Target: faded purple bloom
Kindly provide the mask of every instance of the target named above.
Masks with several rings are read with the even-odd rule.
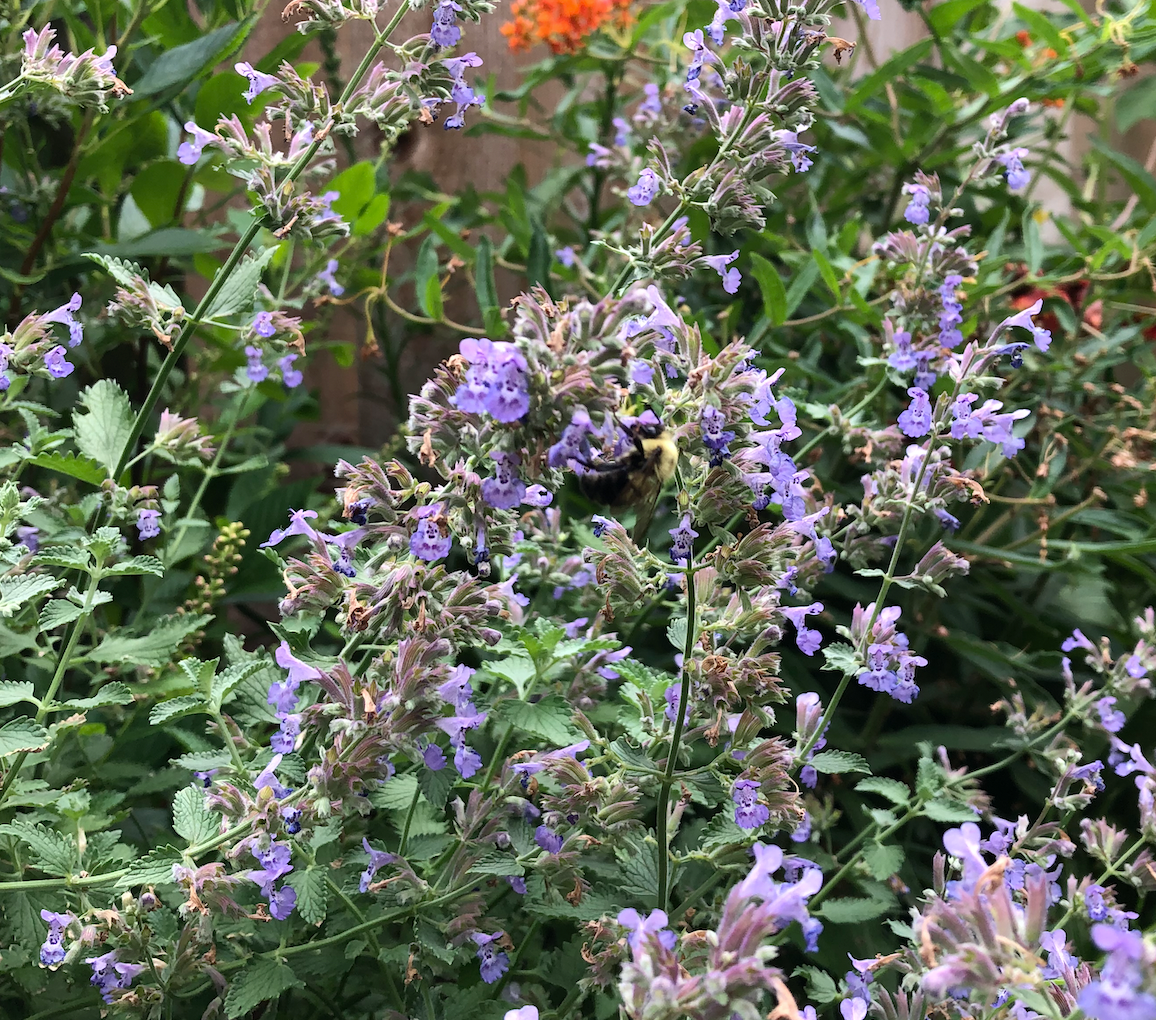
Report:
[[[521,876],[506,876],[506,879],[511,888],[516,894],[525,895],[527,891],[525,880]],[[533,1010],[534,1007],[527,1007]],[[535,1017],[537,1012],[535,1009]]]
[[[371,847],[367,838],[363,837],[362,843],[365,853],[370,857],[365,871],[361,874],[359,888],[362,893],[366,893],[378,870],[382,867],[395,861],[395,856],[391,853],[376,850]]]
[[[289,353],[278,360],[278,366],[281,371],[283,384],[290,389],[298,387],[303,381],[303,373],[299,370],[293,368],[293,364],[299,355]]]
[[[316,511],[302,509],[290,511],[290,526],[285,529],[275,529],[270,535],[268,540],[260,545],[260,549],[277,545],[286,538],[297,535],[303,536],[316,541],[318,536],[315,530],[307,523],[307,519],[314,519],[318,517]]]
[[[932,409],[928,394],[923,390],[917,387],[910,387],[907,392],[912,399],[910,406],[898,416],[898,424],[901,431],[906,435],[913,438],[921,437],[927,434],[931,429]]]
[[[69,347],[76,347],[83,341],[83,325],[75,316],[75,312],[79,311],[82,301],[80,293],[74,293],[69,301],[50,312],[41,316],[41,323],[57,323],[67,326],[69,333]]]
[[[278,84],[280,80],[275,76],[256,70],[249,62],[239,62],[233,66],[235,71],[249,80],[249,87],[243,94],[248,104],[252,104],[253,100],[262,92]]]
[[[253,321],[252,326],[253,331],[258,335],[265,338],[269,338],[275,335],[276,331],[276,327],[273,322],[273,316],[271,312],[267,311],[262,311],[257,313]]]
[[[244,349],[247,358],[246,375],[254,383],[258,383],[266,379],[268,375],[268,367],[263,364],[261,349],[252,345],[247,345]]]
[[[627,198],[634,205],[640,207],[649,205],[660,190],[660,182],[654,171],[649,168],[645,168],[641,171],[638,182],[627,190]]]
[[[526,494],[527,486],[518,475],[519,455],[494,450],[489,456],[495,462],[494,475],[482,481],[481,492],[483,499],[491,506],[498,509],[512,509],[518,505]]]
[[[65,359],[65,347],[57,345],[46,353],[44,357],[45,367],[52,377],[58,379],[66,377],[74,371],[74,366]]]
[[[666,927],[669,922],[668,915],[661,909],[652,910],[644,920],[635,908],[628,908],[621,911],[617,917],[617,923],[629,930],[627,938],[629,946],[636,954],[646,939],[653,937],[668,951],[673,951],[677,940],[677,935]]]
[[[142,509],[138,511],[136,526],[139,537],[142,541],[160,536],[160,528],[159,524],[160,512],[152,509]]]
[[[805,607],[780,607],[780,611],[792,624],[796,629],[796,643],[801,652],[809,656],[814,655],[821,645],[822,641],[822,636],[819,631],[807,627],[805,621],[806,615],[815,615],[823,612],[824,606],[822,602],[815,602]]]
[[[317,275],[316,279],[326,285],[330,292],[335,297],[339,297],[344,293],[345,289],[335,278],[335,273],[339,266],[338,259],[329,259],[326,268]]]
[[[542,508],[549,506],[553,500],[553,494],[548,491],[545,487],[539,484],[533,484],[527,488],[525,493],[522,498],[522,503],[526,505]]]
[[[840,1004],[840,1014],[843,1020],[862,1020],[866,1017],[868,1006],[868,1002],[862,998],[858,997],[844,999]]]
[[[758,802],[760,784],[751,780],[737,780],[732,789],[732,800],[735,805],[734,818],[736,825],[747,830],[757,829],[769,820],[769,807]]]
[[[724,291],[729,294],[736,294],[741,281],[740,271],[736,268],[729,268],[731,263],[737,260],[740,253],[738,249],[728,255],[705,256],[703,261],[720,275]]]
[[[576,254],[571,246],[566,246],[554,252],[555,257],[565,268],[573,268],[576,262]]]
[[[1031,179],[1031,175],[1027,172],[1022,163],[1022,159],[1029,154],[1027,148],[1017,147],[995,157],[996,161],[1003,165],[1006,171],[1006,179],[1009,190],[1016,191],[1026,187]]]
[[[563,431],[558,441],[550,447],[547,453],[547,462],[550,467],[559,468],[572,467],[574,463],[582,464],[588,458],[588,444],[585,436],[593,434],[594,429],[588,414],[584,408],[578,407],[574,411],[570,422]]]
[[[1117,733],[1122,729],[1126,721],[1124,713],[1113,708],[1117,701],[1116,697],[1106,696],[1097,700],[1096,705],[1100,718],[1100,722],[1104,729],[1111,733]]]
[[[1143,978],[1144,942],[1139,932],[1118,929],[1108,924],[1098,924],[1092,928],[1093,940],[1098,947],[1109,954],[1098,980],[1089,984],[1080,992],[1077,1003],[1089,1020],[1156,1020],[1156,998],[1140,989]]]
[[[480,933],[473,933],[471,937],[478,947],[476,955],[480,962],[480,975],[483,981],[488,984],[494,984],[509,968],[509,960],[507,954],[492,944],[503,936],[503,932],[499,931],[491,935]]]
[[[676,529],[670,529],[669,533],[672,537],[672,544],[670,554],[673,562],[686,564],[689,560],[693,550],[693,540],[700,534],[693,529],[691,515],[685,514]]]
[[[536,842],[541,849],[551,854],[557,854],[561,849],[564,843],[562,836],[545,825],[541,825],[536,828],[534,836]]]
[[[215,133],[200,128],[195,121],[189,120],[184,126],[186,131],[192,134],[192,138],[182,143],[178,148],[178,161],[183,164],[191,166],[197,163],[205,147],[220,141]]]
[[[910,223],[917,225],[926,225],[929,221],[929,206],[931,198],[929,190],[923,185],[917,184],[904,184],[902,193],[910,195],[911,199],[904,212],[904,218]]]
[[[441,0],[435,9],[430,34],[431,41],[440,48],[447,48],[455,45],[461,38],[461,29],[456,25],[457,13],[463,9],[452,0]]]
[[[652,384],[654,375],[654,370],[653,366],[643,359],[636,358],[631,360],[628,372],[630,378],[630,382],[634,385],[648,386]]]

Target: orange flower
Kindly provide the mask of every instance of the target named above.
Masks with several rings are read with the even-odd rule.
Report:
[[[544,42],[556,54],[578,52],[586,38],[609,22],[621,28],[629,22],[629,0],[515,0],[511,5],[513,20],[500,27],[514,51],[528,49],[537,42]]]

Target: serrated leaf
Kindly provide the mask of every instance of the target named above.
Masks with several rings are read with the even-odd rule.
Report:
[[[714,817],[703,832],[701,847],[706,852],[727,846],[744,845],[750,843],[750,834],[739,827],[733,820],[733,811],[722,811]]]
[[[79,401],[86,411],[73,414],[73,425],[77,445],[82,453],[105,467],[110,475],[117,465],[132,432],[134,417],[128,395],[113,380],[101,379],[80,393]]]
[[[10,617],[26,603],[58,587],[63,583],[62,579],[46,574],[24,574],[0,580],[0,616]]]
[[[839,750],[828,750],[819,753],[811,759],[810,764],[819,772],[826,774],[832,774],[852,772],[859,772],[870,773],[870,767],[865,759],[857,753]]]
[[[643,904],[648,906],[654,901],[658,894],[657,858],[655,853],[645,847],[632,846],[629,851],[616,851],[620,878],[617,884],[626,895]]]
[[[836,642],[823,647],[825,662],[824,668],[846,674],[853,674],[860,666],[854,647],[844,643]]]
[[[66,599],[52,599],[42,607],[39,618],[39,627],[42,632],[49,631],[73,621],[79,617],[82,611],[82,607]]]
[[[154,706],[150,712],[149,723],[155,726],[194,713],[208,713],[208,705],[204,698],[199,695],[187,695],[174,698],[161,702]]]
[[[944,823],[960,823],[978,820],[979,815],[974,810],[960,803],[937,798],[925,803],[922,809],[925,816],[934,821]]]
[[[874,793],[881,795],[897,805],[904,805],[909,801],[911,794],[909,788],[901,782],[889,778],[872,776],[859,781],[855,787],[856,791]]]
[[[294,871],[285,880],[297,892],[296,911],[307,924],[320,925],[325,919],[327,911],[328,889],[323,868],[314,866],[306,869]]]
[[[449,793],[456,783],[458,777],[454,771],[448,767],[440,770],[421,769],[418,773],[418,783],[425,798],[435,810],[442,811],[447,803]]]
[[[171,661],[178,647],[188,635],[205,626],[214,617],[186,615],[166,618],[156,623],[146,636],[131,637],[116,633],[109,634],[99,645],[84,657],[88,661],[122,664],[126,663],[157,667],[165,665]]]
[[[873,877],[881,881],[893,876],[901,867],[905,859],[905,853],[902,847],[894,844],[872,843],[863,850],[862,857]]]
[[[0,833],[16,837],[31,850],[33,867],[48,874],[62,877],[71,875],[77,870],[79,863],[77,844],[73,836],[59,832],[44,825],[31,823],[22,819],[17,819],[0,827]]]
[[[820,968],[812,966],[800,966],[793,971],[792,977],[803,976],[806,983],[807,999],[821,1006],[834,1002],[838,996],[838,988],[833,978]]]
[[[861,897],[849,897],[826,900],[817,911],[824,919],[834,924],[854,924],[866,922],[882,915],[890,908],[890,904],[885,900]]]
[[[501,876],[520,876],[525,874],[525,869],[512,855],[496,852],[487,855],[473,865],[469,870],[469,874]]]
[[[7,681],[0,681],[0,707],[7,707],[23,701],[36,703],[35,692],[35,685],[30,681]]]
[[[277,997],[289,989],[302,986],[303,982],[290,967],[271,959],[257,957],[236,974],[230,982],[224,1005],[228,1020],[237,1020],[261,1003]]]
[[[44,727],[30,718],[19,718],[8,721],[0,730],[0,757],[11,755],[24,751],[38,751],[48,746],[48,735]]]
[[[388,810],[406,812],[409,807],[418,788],[418,779],[412,772],[395,776],[373,793],[370,798],[375,806]]]
[[[486,671],[496,676],[508,680],[514,684],[520,696],[524,695],[526,683],[535,675],[536,671],[533,661],[525,654],[515,654],[501,660],[486,663]]]
[[[229,54],[238,35],[250,22],[232,23],[198,36],[191,41],[167,50],[162,59],[154,61],[145,73],[133,85],[134,98],[138,99],[151,96],[188,81],[209,70]]]
[[[216,296],[206,314],[206,318],[218,318],[239,313],[246,313],[252,309],[257,289],[260,284],[263,271],[275,254],[277,247],[262,249],[256,256],[250,255],[245,256],[230,275]]]
[[[138,886],[174,884],[172,872],[173,865],[182,863],[183,857],[179,850],[169,844],[152,850],[145,856],[136,860],[129,865],[125,873],[116,883],[116,891],[122,891]]]
[[[581,740],[581,735],[572,724],[572,709],[564,699],[552,695],[533,704],[512,699],[500,702],[495,707],[496,715],[515,727],[559,747]]]
[[[213,678],[211,686],[211,695],[210,699],[213,706],[218,709],[236,687],[265,668],[266,664],[259,660],[247,662],[236,663],[228,667],[221,673]]]
[[[189,752],[171,760],[171,764],[192,772],[213,770],[229,766],[232,761],[227,751],[200,751],[198,752]]]
[[[221,817],[218,813],[210,811],[205,804],[205,792],[203,787],[190,785],[178,791],[173,802],[173,827],[175,832],[186,840],[191,846],[207,841],[219,833]]]
[[[94,696],[81,699],[74,699],[54,705],[54,709],[83,710],[109,705],[124,705],[131,704],[134,699],[132,690],[123,682],[116,681],[105,684]]]
[[[150,574],[160,577],[164,576],[164,566],[161,560],[154,556],[148,555],[137,555],[132,558],[104,568],[104,575],[109,576],[139,575]]]
[[[45,452],[27,460],[30,464],[68,476],[95,486],[100,486],[107,476],[106,472],[98,462],[86,456],[71,453]]]

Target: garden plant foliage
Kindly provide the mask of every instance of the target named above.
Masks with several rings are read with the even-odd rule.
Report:
[[[402,7],[365,0],[294,0],[284,13],[299,28],[269,53],[240,60],[261,7],[230,1],[11,4],[3,14],[0,417],[0,1011],[5,1016],[486,1018],[1156,1020],[1154,711],[1156,528],[1147,488],[1153,457],[1156,147],[1146,165],[1117,150],[1112,135],[1150,125],[1156,21],[1146,5],[1064,3],[1058,12],[959,0],[914,6],[927,36],[908,50],[879,54],[865,41],[877,0],[598,2],[436,0],[419,14],[429,31],[401,41]],[[343,363],[377,357],[404,425],[382,452],[314,448],[297,456],[336,463],[337,486],[288,474],[287,434],[319,411],[303,385],[307,341]],[[519,168],[503,193],[443,192],[435,178],[398,170],[393,151],[412,132],[449,130],[461,153],[526,137],[554,146],[556,166],[532,186]],[[496,18],[526,66],[499,92],[469,40],[481,18]],[[413,338],[460,341],[417,395],[399,382]],[[360,348],[325,334],[334,305],[355,310],[367,331]],[[355,67],[336,60],[336,31],[366,41]],[[1084,157],[1066,145],[1077,116],[1095,125]],[[595,506],[581,493],[630,491],[635,505]],[[502,302],[499,269],[524,291]],[[315,38],[325,64],[300,59]]]

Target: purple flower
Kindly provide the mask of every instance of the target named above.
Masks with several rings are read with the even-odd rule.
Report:
[[[809,656],[813,656],[822,644],[822,636],[819,631],[806,627],[805,616],[818,614],[823,612],[824,606],[822,602],[815,602],[805,607],[781,607],[780,611],[793,625],[796,629],[796,644],[800,651]]]
[[[440,502],[414,509],[413,514],[419,517],[417,527],[411,536],[409,545],[411,554],[418,558],[428,562],[434,562],[445,557],[449,553],[452,546],[452,537],[449,533],[443,534],[437,519],[440,515],[442,508]]]
[[[1032,320],[1042,309],[1042,299],[1038,299],[1030,307],[1004,319],[996,328],[993,333],[993,337],[1005,329],[1015,326],[1029,330],[1032,334],[1033,340],[1039,350],[1045,352],[1049,349],[1051,341],[1050,331],[1036,325]]]
[[[481,493],[484,500],[491,506],[498,509],[513,509],[521,502],[527,491],[527,486],[520,478],[517,470],[521,460],[517,455],[494,450],[490,455],[495,464],[494,475],[481,483]]]
[[[360,879],[359,888],[362,893],[367,892],[369,886],[380,868],[395,861],[395,856],[391,853],[376,850],[371,847],[367,838],[363,837],[363,848],[369,859],[366,869],[362,874]]]
[[[790,155],[794,172],[806,172],[813,165],[813,161],[808,157],[808,153],[817,151],[817,147],[798,142],[797,132],[788,130],[779,130],[776,134],[777,139]],[[724,4],[729,10],[730,5],[724,0],[718,0],[720,8],[715,18],[720,17]]]
[[[530,405],[526,362],[514,344],[503,342],[495,343],[485,338],[467,338],[460,341],[459,352],[470,365],[465,381],[456,391],[453,400],[459,409],[471,413],[490,413],[497,421],[506,423],[519,420],[528,412]]]
[[[588,414],[584,408],[578,407],[574,411],[570,422],[563,431],[558,441],[550,447],[547,453],[547,462],[550,467],[557,468],[572,467],[575,462],[581,465],[588,457],[588,444],[585,436],[593,434],[594,429]]]
[[[499,931],[491,935],[480,933],[473,933],[471,937],[478,947],[476,955],[480,963],[480,975],[483,981],[488,984],[494,984],[509,968],[509,960],[507,954],[492,944],[503,936],[503,932]]]
[[[638,953],[643,943],[651,938],[657,939],[658,943],[668,951],[673,951],[677,940],[676,934],[667,928],[668,916],[662,909],[653,909],[645,919],[633,908],[628,908],[621,911],[617,917],[617,923],[629,930],[627,938],[628,944],[633,952]]]
[[[636,184],[627,190],[627,198],[634,205],[640,207],[649,205],[660,189],[660,182],[654,171],[649,168],[643,168]]]
[[[737,268],[728,268],[730,264],[738,259],[740,252],[736,250],[728,255],[705,256],[704,260],[710,268],[714,269],[721,276],[724,291],[729,294],[736,294],[741,281],[741,274]]]
[[[1072,635],[1064,640],[1061,645],[1061,650],[1068,653],[1078,647],[1094,653],[1096,649],[1092,642],[1084,635],[1080,629],[1077,628],[1073,630]]]
[[[700,418],[700,425],[704,445],[711,451],[710,462],[712,466],[717,466],[722,463],[723,459],[730,457],[729,445],[735,438],[735,431],[723,429],[727,419],[718,408],[708,404],[704,409]]]
[[[1100,979],[1091,983],[1080,992],[1077,1002],[1089,1020],[1156,1020],[1156,997],[1140,990],[1144,975],[1145,952],[1143,939],[1139,932],[1119,929],[1109,924],[1096,924],[1092,930],[1093,940],[1098,948],[1110,954],[1101,971]]]
[[[63,962],[66,954],[63,945],[64,931],[76,918],[70,913],[59,913],[41,909],[40,914],[41,918],[50,926],[45,940],[40,949],[40,962],[47,967],[54,967]]]
[[[910,223],[917,225],[926,225],[929,221],[929,206],[931,198],[929,190],[925,186],[918,184],[904,184],[902,193],[910,195],[911,199],[904,212],[904,218]]]
[[[1097,700],[1096,705],[1103,728],[1111,733],[1117,733],[1122,729],[1126,721],[1124,713],[1113,708],[1117,701],[1116,697],[1106,696]]]
[[[572,247],[566,246],[554,252],[555,257],[565,268],[573,268],[576,261],[576,255]]]
[[[444,752],[438,745],[430,743],[422,752],[423,761],[426,767],[431,771],[441,771],[446,766],[446,760]]]
[[[685,514],[676,529],[670,529],[668,533],[672,536],[671,557],[674,563],[688,563],[693,550],[693,540],[700,534],[693,529],[691,515]]]
[[[262,789],[269,788],[274,798],[278,799],[287,795],[290,791],[277,780],[275,773],[281,762],[282,754],[276,754],[269,762],[254,781],[254,787],[259,793]]]
[[[521,876],[506,876],[506,879],[512,890],[519,895],[525,895],[527,891],[525,880]]]
[[[295,889],[288,885],[283,885],[278,889],[271,891],[268,895],[270,916],[279,921],[287,920],[296,906],[297,896]]]
[[[522,504],[540,508],[548,507],[553,502],[553,494],[548,491],[545,487],[539,484],[533,484],[527,488],[525,493],[522,498]]]
[[[218,142],[218,136],[214,133],[200,128],[195,121],[189,120],[184,126],[186,131],[193,135],[192,139],[183,142],[178,148],[178,161],[183,164],[191,166],[196,164],[206,146]]]
[[[315,510],[290,510],[290,526],[285,529],[275,529],[270,535],[268,540],[260,545],[260,549],[277,545],[286,538],[297,535],[304,536],[315,542],[319,537],[314,529],[307,523],[307,519],[314,519],[318,517]]]
[[[881,20],[882,16],[879,8],[877,0],[856,0],[867,15],[870,20]]]
[[[252,326],[253,331],[258,335],[265,338],[269,338],[275,335],[276,331],[276,327],[273,322],[273,317],[271,312],[267,311],[262,311],[257,313],[253,321]]]
[[[906,331],[896,331],[893,335],[892,339],[896,349],[888,358],[888,364],[899,372],[907,372],[916,367],[916,360],[911,348],[911,333]]]
[[[913,438],[925,436],[931,430],[932,409],[928,394],[923,390],[917,387],[911,387],[907,391],[912,400],[908,408],[899,415],[898,424],[901,431],[906,435]]]
[[[735,805],[734,818],[736,825],[747,830],[757,829],[769,820],[769,807],[758,802],[760,784],[751,780],[737,780],[732,789],[732,800]]]
[[[262,363],[262,352],[260,348],[248,344],[244,349],[248,360],[246,371],[248,378],[255,384],[267,379],[269,368]]]
[[[235,65],[235,71],[249,80],[249,87],[243,94],[248,104],[252,104],[253,100],[262,92],[278,84],[280,80],[275,76],[256,70],[249,62],[240,62]]]
[[[862,998],[856,997],[845,999],[840,1003],[840,1014],[843,1020],[862,1020],[866,1017],[868,1006],[868,1002]]]
[[[82,299],[80,293],[74,293],[69,301],[50,312],[40,317],[43,324],[54,323],[66,325],[69,331],[69,347],[76,347],[83,341],[83,325],[74,315],[81,307]]]
[[[944,848],[948,853],[962,861],[964,867],[962,885],[966,890],[971,891],[979,877],[986,871],[987,863],[981,852],[981,840],[979,827],[974,823],[968,822],[959,827],[947,830],[943,837]]]
[[[1015,191],[1026,187],[1032,178],[1022,164],[1022,159],[1028,155],[1028,149],[1020,147],[1016,147],[994,158],[1005,167],[1007,184],[1010,190]]]
[[[345,289],[335,278],[335,273],[339,266],[338,259],[329,259],[326,268],[317,275],[316,279],[326,285],[330,292],[335,297],[339,297],[344,293]]]
[[[1109,910],[1103,899],[1105,888],[1097,884],[1091,884],[1084,890],[1084,898],[1085,908],[1090,921],[1102,921],[1109,916]]]
[[[943,346],[953,349],[962,342],[963,336],[958,327],[962,322],[962,305],[956,298],[956,290],[962,283],[962,276],[958,274],[948,274],[939,290],[942,308],[939,318],[940,335],[938,340]]]
[[[303,381],[303,372],[292,367],[298,355],[289,353],[278,360],[278,366],[281,371],[283,384],[290,389],[298,387]]]
[[[288,714],[281,717],[280,728],[271,736],[270,747],[274,752],[284,754],[292,752],[296,744],[296,740],[300,733],[301,716],[297,714]]]
[[[138,513],[136,525],[140,540],[144,541],[160,535],[160,528],[159,524],[160,512],[152,509],[140,509]]]
[[[46,353],[44,357],[45,367],[52,377],[58,379],[66,377],[73,372],[74,366],[65,359],[65,347],[57,345]]]
[[[612,522],[607,518],[601,515],[592,515],[593,531],[594,537],[599,538],[604,534],[605,530]]]
[[[457,13],[463,9],[452,0],[441,0],[435,9],[430,34],[431,41],[438,47],[445,48],[454,46],[461,38],[461,30],[456,23]]]
[[[461,741],[455,746],[454,764],[457,771],[463,779],[470,779],[479,772],[483,764],[483,760],[478,752]]]
[[[296,685],[306,681],[318,680],[322,677],[320,671],[296,658],[291,652],[287,641],[282,640],[275,654],[275,661],[280,667],[289,671],[288,680]]]
[[[545,825],[541,825],[536,828],[534,836],[535,840],[539,847],[548,853],[553,854],[557,854],[561,849],[564,843],[562,836]]]
[[[638,386],[648,386],[652,384],[654,375],[654,370],[653,366],[643,359],[637,358],[631,360],[628,372],[631,384]]]
[[[460,78],[451,88],[451,99],[456,103],[456,112],[445,120],[444,129],[459,129],[464,126],[464,115],[470,106],[481,106],[484,102],[484,96],[477,93]]]
[[[116,960],[116,949],[101,956],[86,959],[92,970],[90,982],[101,994],[103,1001],[110,1004],[114,1002],[111,992],[129,988],[137,975],[145,968],[141,965],[121,963]]]

